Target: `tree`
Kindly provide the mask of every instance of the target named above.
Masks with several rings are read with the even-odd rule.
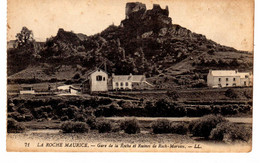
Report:
[[[211,49],[206,52],[210,55],[214,55],[215,54],[215,50],[213,49]]]
[[[20,33],[17,33],[16,37],[16,41],[18,45],[18,47],[33,46],[34,41],[33,34],[32,30],[30,30],[26,27],[23,27]]]

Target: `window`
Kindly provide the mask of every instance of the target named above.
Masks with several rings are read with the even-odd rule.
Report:
[[[236,78],[233,78],[233,81],[236,81]]]
[[[221,84],[217,84],[219,85],[217,86],[221,88],[223,86]]]
[[[125,86],[128,86],[128,82],[127,83],[126,81]]]
[[[228,81],[228,78],[226,78],[226,81]]]
[[[221,78],[220,77],[218,81],[221,82]]]
[[[233,83],[233,86],[236,86],[236,83]]]
[[[228,86],[228,83],[225,85]]]
[[[103,81],[105,81],[105,77],[103,77]]]
[[[120,86],[123,86],[123,82],[122,83],[121,81]]]
[[[102,76],[98,75],[97,77],[96,75],[96,81],[102,81]]]
[[[245,78],[248,78],[248,75],[245,75]]]
[[[32,87],[23,87],[23,90],[32,90]]]
[[[245,80],[244,83],[245,87],[247,84]]]
[[[116,81],[116,87],[120,86],[119,85],[118,81],[117,83]]]

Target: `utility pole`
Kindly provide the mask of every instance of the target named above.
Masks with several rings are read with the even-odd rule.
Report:
[[[107,72],[106,60],[105,58],[104,65],[105,72]]]

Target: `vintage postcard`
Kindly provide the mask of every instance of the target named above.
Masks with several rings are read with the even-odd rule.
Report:
[[[6,117],[7,121],[6,134],[6,151],[11,152],[15,151],[24,152],[208,152],[250,152],[252,148],[253,78],[254,74],[253,70],[254,4],[253,0],[143,0],[137,1],[115,0],[8,0],[7,19],[7,100]]]

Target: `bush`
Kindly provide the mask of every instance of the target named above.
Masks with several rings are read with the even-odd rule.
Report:
[[[112,126],[112,128],[111,132],[120,132],[121,129],[120,124],[119,124],[115,122]]]
[[[151,128],[152,126],[152,130],[154,134],[170,133],[171,133],[171,124],[169,120],[165,119],[159,119],[153,122]]]
[[[219,123],[227,121],[225,118],[219,115],[207,115],[197,120],[191,121],[189,125],[189,129],[193,136],[197,136],[207,138],[210,136],[210,133],[212,129],[216,128],[216,127]]]
[[[83,122],[75,122],[71,121],[68,121],[64,122],[61,126],[62,131],[65,133],[87,133],[89,130],[89,128],[87,124]]]
[[[34,117],[33,116],[31,113],[28,113],[24,115],[24,119],[25,121],[29,121],[33,120]]]
[[[167,91],[167,96],[173,98],[171,99],[176,100],[180,97],[178,92],[176,91]]]
[[[178,123],[172,122],[170,127],[171,133],[180,134],[184,135],[187,134],[188,130],[188,125],[184,123]]]
[[[87,118],[86,122],[90,127],[92,129],[96,129],[97,127],[96,117],[95,116],[91,116]]]
[[[234,115],[238,113],[238,108],[237,108],[233,105],[225,105],[221,107],[221,115]]]
[[[236,91],[230,88],[226,91],[225,92],[225,96],[233,99],[237,98],[238,96],[237,92],[234,92]]]
[[[251,113],[252,111],[252,107],[249,105],[241,105],[239,108],[239,112],[242,113]]]
[[[78,73],[76,73],[73,77],[73,79],[79,79],[80,78],[80,74]]]
[[[110,122],[106,121],[103,121],[99,123],[98,124],[97,126],[99,133],[103,133],[110,132],[112,129],[112,124]]]
[[[210,106],[202,106],[204,105],[200,106],[200,105],[196,107],[197,111],[197,116],[199,117],[210,114],[211,112],[212,111]]]
[[[134,118],[135,119],[131,119],[127,120],[127,119],[123,122],[121,123],[120,127],[123,131],[124,130],[125,133],[132,134],[140,133],[140,126],[138,120]]]
[[[121,107],[124,109],[130,109],[134,108],[134,106],[132,102],[130,101],[124,101],[123,103],[122,101]]]
[[[107,105],[112,103],[113,101],[109,98],[102,98],[97,101],[99,101],[99,105]]]
[[[8,112],[12,112],[16,111],[14,103],[9,103],[8,101],[8,105],[7,110]]]
[[[24,132],[26,128],[21,124],[15,120],[10,118],[7,120],[7,132],[10,133],[19,133]]]
[[[77,121],[86,122],[86,120],[83,114],[84,113],[77,113],[75,116],[74,121]]]
[[[10,115],[10,117],[19,122],[27,121],[26,120],[26,118],[24,114],[20,114],[19,112],[12,112]],[[30,114],[29,112],[28,114]]]
[[[69,120],[68,116],[63,116],[59,119],[61,119],[61,121],[65,121]]]
[[[249,99],[252,99],[253,95],[253,94],[252,90],[248,90],[244,91],[244,96]]]
[[[252,130],[249,128],[243,127],[239,125],[236,125],[232,123],[228,122],[222,122],[224,123],[220,123],[211,131],[210,136],[209,138],[212,139],[216,140],[223,141],[226,143],[236,141],[244,141],[248,142],[251,138],[252,134]]]
[[[207,83],[204,81],[206,80],[200,79],[198,80],[194,83],[193,83],[191,87],[194,88],[200,88],[207,87]]]

